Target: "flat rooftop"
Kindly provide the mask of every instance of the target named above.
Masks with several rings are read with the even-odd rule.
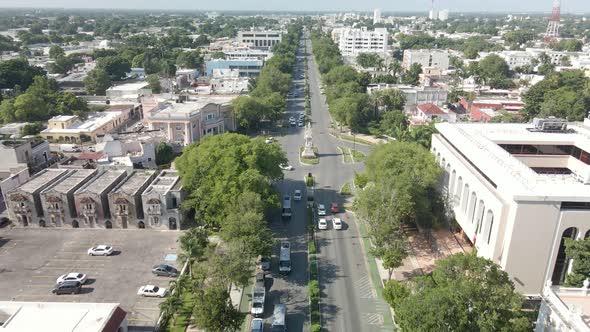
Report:
[[[144,194],[148,194],[154,192],[161,194],[166,194],[169,190],[180,188],[180,182],[178,172],[174,170],[164,170],[156,177],[149,187],[145,190]]]
[[[54,191],[60,193],[67,193],[94,174],[97,171],[93,169],[76,169],[69,172],[69,173],[50,187],[44,190],[43,192]]]
[[[76,194],[89,193],[100,194],[104,192],[111,184],[125,172],[124,170],[108,170],[98,174],[92,179],[76,192]]]
[[[137,82],[133,83],[130,83],[114,86],[107,89],[107,93],[109,91],[124,91],[128,92],[137,90],[147,88],[149,84],[146,82]]]
[[[62,129],[56,128],[47,128],[40,133],[71,133],[92,132],[102,127],[108,123],[116,119],[122,115],[122,112],[118,111],[109,111],[107,112],[102,112],[94,113],[89,115],[86,121],[82,122],[80,121],[73,123],[70,127]]]
[[[572,175],[562,175],[540,174],[536,172],[517,157],[530,157],[526,155],[513,155],[498,145],[529,145],[572,146],[590,152],[590,128],[581,123],[568,123],[569,132],[543,132],[535,131],[533,124],[451,123],[440,123],[435,126],[440,134],[467,158],[483,174],[496,184],[498,190],[511,195],[516,199],[527,199],[538,200],[584,202],[590,199],[590,186],[579,181]],[[590,169],[590,165],[581,163],[581,169],[587,173]],[[540,154],[531,156],[544,157]],[[569,157],[567,155],[557,157]]]
[[[110,320],[115,320],[121,323],[126,316],[126,312],[119,308],[119,304],[115,303],[79,303],[45,302],[30,302],[0,301],[0,315],[4,323],[1,327],[2,331],[11,332],[39,331],[52,332],[61,332],[65,331],[72,332],[98,332],[103,331]]]
[[[62,169],[45,169],[32,178],[27,182],[19,187],[20,190],[29,193],[33,193],[41,187],[47,183],[60,176],[68,170]]]
[[[126,194],[132,196],[138,192],[145,182],[149,180],[153,175],[156,171],[148,170],[136,170],[129,176],[112,191],[112,193],[121,193]]]
[[[219,95],[217,96],[210,96],[194,97],[187,101],[181,103],[177,103],[168,101],[162,104],[157,108],[150,112],[152,117],[163,118],[173,118],[178,116],[187,118],[196,115],[206,106],[210,104],[227,105],[238,95]]]

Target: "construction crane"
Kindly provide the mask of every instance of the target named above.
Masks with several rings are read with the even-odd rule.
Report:
[[[560,14],[561,8],[561,1],[559,0],[554,0],[553,3],[553,7],[551,17],[550,15],[549,21],[546,32],[546,38],[551,39],[553,39],[559,37]]]

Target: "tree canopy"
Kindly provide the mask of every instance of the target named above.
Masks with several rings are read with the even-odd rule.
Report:
[[[108,74],[105,70],[99,68],[95,68],[89,72],[83,81],[86,91],[90,95],[105,95],[106,91],[111,85],[111,80]]]
[[[416,277],[405,283],[390,280],[384,289],[384,297],[394,309],[397,321],[403,331],[458,331],[462,332],[483,331],[531,331],[531,324],[522,312],[523,297],[515,291],[514,286],[507,273],[491,261],[472,253],[470,254],[456,254],[445,259],[437,261],[434,270],[430,275]]]
[[[29,65],[28,60],[21,58],[3,61],[0,61],[0,89],[15,89],[17,87],[25,91],[33,82],[34,77],[39,76],[44,76],[46,72],[39,67]]]

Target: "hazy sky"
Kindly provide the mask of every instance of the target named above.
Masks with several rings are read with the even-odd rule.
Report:
[[[37,7],[45,8],[50,7],[73,8],[113,8],[191,10],[197,9],[210,10],[315,10],[329,11],[358,10],[368,11],[378,7],[384,12],[421,11],[427,11],[430,5],[430,0],[367,0],[363,1],[355,0],[206,0],[169,0],[165,1],[157,0],[103,0],[99,1],[81,0],[0,0],[0,7]],[[553,0],[436,0],[438,9],[447,8],[454,12],[461,11],[530,12],[550,12]],[[562,11],[570,13],[590,13],[590,0],[562,0]]]

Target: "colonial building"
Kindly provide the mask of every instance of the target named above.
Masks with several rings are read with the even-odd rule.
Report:
[[[122,182],[113,189],[108,195],[111,214],[114,228],[144,228],[145,224],[144,219],[144,213],[142,201],[142,192],[149,186],[156,175],[156,171],[144,170],[136,170]]]
[[[119,183],[125,179],[127,172],[120,170],[109,170],[100,173],[75,192],[75,201],[78,220],[73,221],[74,225],[87,228],[113,228],[108,198],[108,193]]]
[[[183,199],[182,186],[177,171],[171,170],[164,170],[155,179],[142,195],[143,208],[146,221],[143,225],[138,225],[139,228],[143,227],[159,229],[180,229],[181,218],[180,205]]]

